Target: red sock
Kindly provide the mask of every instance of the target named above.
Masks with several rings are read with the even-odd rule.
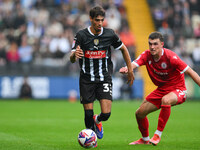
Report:
[[[171,105],[161,105],[161,110],[159,115],[158,124],[157,130],[162,131],[163,131],[168,120],[171,113]]]
[[[139,118],[135,118],[137,119],[138,127],[143,137],[148,137],[149,135],[149,122],[146,116],[145,118],[141,119]]]

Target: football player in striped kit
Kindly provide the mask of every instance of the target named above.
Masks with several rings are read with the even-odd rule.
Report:
[[[127,73],[128,82],[130,86],[133,84],[134,78],[133,70],[131,64],[131,59],[127,48],[122,42],[117,35],[112,29],[104,28],[103,23],[105,16],[105,11],[101,6],[96,6],[90,10],[89,14],[90,16],[91,26],[79,31],[75,36],[70,57],[70,61],[73,63],[79,60],[80,72],[79,86],[80,90],[80,101],[83,105],[85,114],[85,124],[86,128],[93,129],[96,133],[98,138],[101,139],[103,136],[103,129],[101,121],[107,121],[111,115],[112,95],[112,76],[113,66],[111,58],[111,46],[116,50],[120,50],[127,65],[128,70]],[[93,108],[93,103],[96,99],[99,100],[101,108],[101,113],[98,115],[94,115]]]

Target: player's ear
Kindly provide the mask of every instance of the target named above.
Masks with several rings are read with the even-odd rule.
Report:
[[[164,42],[161,42],[162,47],[164,47]]]
[[[93,19],[90,15],[90,21],[91,23]]]

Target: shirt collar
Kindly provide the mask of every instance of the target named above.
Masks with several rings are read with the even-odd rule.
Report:
[[[88,29],[89,33],[94,36],[95,36],[90,29],[91,26],[89,26]],[[103,31],[103,27],[101,27],[101,31],[99,35],[98,36],[102,35]]]

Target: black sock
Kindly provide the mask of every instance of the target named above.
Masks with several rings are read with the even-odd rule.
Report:
[[[103,121],[107,121],[109,118],[111,114],[112,113],[101,113],[97,118],[97,119],[99,122]]]
[[[86,128],[94,130],[94,125],[93,114],[94,116],[93,110],[85,110],[85,124]]]

